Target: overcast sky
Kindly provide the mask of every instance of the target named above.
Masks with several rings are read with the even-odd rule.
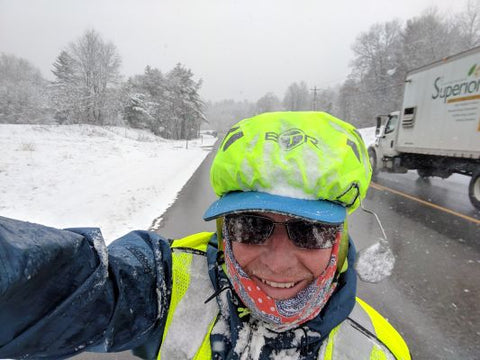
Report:
[[[375,23],[388,21],[397,18],[403,21],[419,15],[427,8],[434,5],[443,13],[450,14],[463,10],[465,1],[441,0],[334,0],[330,1],[318,0],[0,0],[0,52],[11,54],[27,59],[41,70],[44,77],[52,79],[51,66],[61,49],[80,37],[87,29],[95,29],[107,40],[115,43],[122,58],[122,73],[126,76],[142,73],[147,64],[166,72],[180,62],[192,70],[196,79],[203,79],[201,94],[205,100],[218,100],[226,98],[256,100],[271,90],[281,98],[289,84],[295,81],[306,81],[308,85],[324,88],[342,83],[349,72],[349,64],[353,56],[351,47],[356,37]]]

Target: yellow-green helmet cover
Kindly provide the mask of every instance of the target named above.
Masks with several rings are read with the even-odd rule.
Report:
[[[366,148],[360,135],[353,126],[323,112],[274,112],[262,114],[240,121],[230,129],[219,148],[212,164],[210,178],[213,189],[220,199],[209,208],[204,217],[209,220],[233,211],[260,210],[258,203],[249,209],[248,203],[256,201],[258,195],[265,196],[268,203],[272,197],[280,200],[278,209],[271,205],[265,209],[330,222],[340,222],[344,220],[335,217],[323,216],[332,209],[344,208],[350,213],[358,207],[361,198],[365,197],[371,177],[371,169]],[[227,197],[235,197],[235,207],[225,206]],[[316,215],[309,216],[310,209],[318,206],[322,208]],[[299,207],[306,209],[303,213]]]

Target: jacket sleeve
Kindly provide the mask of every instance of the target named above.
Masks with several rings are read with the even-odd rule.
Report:
[[[65,358],[81,351],[115,352],[142,346],[156,333],[161,335],[166,317],[171,285],[171,255],[168,242],[154,233],[143,231],[132,232],[113,242],[107,249],[99,229],[78,229],[62,230],[0,217],[0,358]]]

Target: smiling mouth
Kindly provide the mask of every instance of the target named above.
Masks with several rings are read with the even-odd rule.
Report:
[[[288,289],[294,287],[296,283],[294,282],[284,282],[282,283],[270,281],[264,279],[260,279],[262,282],[263,283],[271,287],[276,288]]]

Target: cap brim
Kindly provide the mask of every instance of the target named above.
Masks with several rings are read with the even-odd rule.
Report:
[[[207,210],[204,215],[204,220],[208,221],[231,213],[250,211],[268,211],[310,219],[311,220],[337,224],[343,223],[346,217],[346,210],[344,206],[323,200],[310,200],[293,198],[260,192],[248,191],[250,192],[234,192],[226,194],[213,203]]]

